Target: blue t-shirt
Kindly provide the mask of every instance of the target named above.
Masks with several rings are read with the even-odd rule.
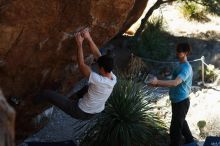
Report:
[[[178,85],[175,87],[170,87],[169,93],[170,99],[172,103],[176,103],[188,98],[189,95],[191,90],[193,74],[192,68],[188,61],[183,63],[179,63],[178,67],[174,70],[172,78],[174,81],[178,76],[181,80],[182,78],[182,82]]]

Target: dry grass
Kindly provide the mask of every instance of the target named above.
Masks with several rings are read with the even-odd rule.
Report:
[[[140,57],[136,56],[135,56],[132,54],[129,61],[127,71],[127,73],[133,76],[136,75],[142,71],[146,66],[146,65]]]

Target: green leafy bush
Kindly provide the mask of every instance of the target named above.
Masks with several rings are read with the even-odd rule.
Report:
[[[203,3],[205,6],[206,11],[212,14],[216,14],[216,15],[220,16],[220,1],[218,0],[203,0]]]
[[[218,78],[220,71],[217,67],[216,69],[215,66],[211,64],[207,64],[209,65],[205,66],[204,71],[204,78],[206,83],[213,83],[217,81],[218,79]],[[202,76],[201,72],[202,74],[201,66],[197,71],[199,75],[199,78],[197,79],[201,80]]]
[[[106,105],[104,112],[97,116],[90,126],[87,125],[86,132],[83,132],[81,136],[81,145],[98,146],[147,146],[145,145],[152,146],[162,145],[158,143],[165,139],[161,138],[166,136],[166,127],[165,125],[156,114],[152,111],[154,108],[147,100],[149,93],[143,90],[143,85],[132,80],[128,80],[123,78],[120,78],[111,96]]]
[[[138,56],[145,57],[158,60],[158,59],[160,60],[163,58],[167,58],[169,54],[168,47],[168,35],[164,30],[163,21],[162,17],[156,17],[158,18],[153,18],[149,21],[146,23],[146,27],[142,34],[141,38],[137,41],[137,44],[134,51]]]
[[[181,3],[181,1],[185,3],[189,3],[193,2],[197,4],[198,5],[203,6],[204,9],[203,10],[207,12],[208,13],[209,13],[220,16],[220,1],[218,0],[196,0],[198,1],[192,0],[179,0]]]
[[[206,67],[208,68],[205,68],[205,78],[206,82],[214,82],[216,79],[218,75],[218,71],[219,72],[217,68],[213,67],[215,66],[210,64]]]

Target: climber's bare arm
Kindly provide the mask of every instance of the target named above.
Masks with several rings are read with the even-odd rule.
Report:
[[[75,38],[77,45],[78,49],[77,47],[77,57],[79,68],[83,75],[87,77],[89,77],[89,76],[91,72],[91,70],[89,66],[85,64],[84,59],[83,50],[83,46],[82,46],[84,38],[81,36],[81,33],[77,33],[75,37]]]
[[[88,40],[90,48],[91,51],[95,58],[96,59],[98,59],[101,55],[101,54],[98,48],[94,42],[89,32],[88,28],[87,28],[85,29],[84,29],[82,33],[84,38],[87,40]]]

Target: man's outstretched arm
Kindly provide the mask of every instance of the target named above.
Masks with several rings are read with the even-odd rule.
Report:
[[[90,48],[91,51],[95,58],[96,59],[98,59],[101,55],[101,54],[98,48],[94,42],[88,30],[89,29],[85,29],[83,32],[83,37],[88,40]]]
[[[84,60],[83,49],[82,44],[84,39],[81,35],[80,33],[77,33],[75,37],[78,48],[77,49],[77,57],[79,68],[83,75],[87,77],[89,77],[89,76],[91,72],[91,70],[89,66],[85,64]]]
[[[155,77],[149,84],[153,86],[166,87],[173,87],[178,86],[181,82],[182,84],[182,79],[178,77],[174,80],[159,80]]]

